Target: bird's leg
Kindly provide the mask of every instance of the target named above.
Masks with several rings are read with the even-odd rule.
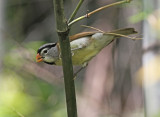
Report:
[[[80,69],[77,70],[73,75],[73,79],[75,80],[78,73],[85,68],[88,64],[88,62],[85,62]]]
[[[81,68],[77,70],[73,75],[73,79],[75,80],[78,73],[83,69],[85,68],[83,67],[79,67]]]
[[[82,66],[82,67],[79,68],[73,75],[73,80],[75,80],[78,73],[86,67],[87,67],[88,63],[89,62],[85,62]],[[63,76],[60,78],[65,78]]]
[[[75,80],[78,73],[86,67],[84,67],[83,66],[79,68],[73,75],[73,80]],[[60,78],[65,78],[63,76]]]

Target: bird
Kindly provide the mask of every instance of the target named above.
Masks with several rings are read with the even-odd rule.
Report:
[[[114,39],[118,39],[116,38],[121,37],[120,35],[128,35],[137,33],[134,28],[122,28],[124,29],[120,29],[112,31],[107,33],[99,31],[86,32],[82,32],[69,37],[71,50],[72,59],[72,63],[73,65],[84,66],[95,56],[105,47],[112,43]],[[59,42],[55,43],[48,43],[43,45],[37,50],[36,61],[37,62],[43,62],[52,65],[56,65],[61,66],[62,64],[61,54]]]

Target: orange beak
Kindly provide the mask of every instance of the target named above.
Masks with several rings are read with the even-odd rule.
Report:
[[[43,60],[42,56],[40,56],[39,52],[36,57],[36,62],[42,62]]]

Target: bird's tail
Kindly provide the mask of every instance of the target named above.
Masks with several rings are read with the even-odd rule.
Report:
[[[123,28],[125,29],[120,29],[109,32],[110,33],[114,33],[112,34],[116,33],[114,34],[126,35],[135,34],[138,32],[134,30],[136,29],[132,28]],[[118,36],[119,35],[117,35],[117,36]]]

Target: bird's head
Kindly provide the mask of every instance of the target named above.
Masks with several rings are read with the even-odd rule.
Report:
[[[48,64],[56,64],[54,63],[58,60],[56,59],[59,59],[59,52],[58,48],[57,43],[47,43],[49,44],[45,44],[40,47],[37,52],[36,61],[38,62],[42,62],[42,61]]]

